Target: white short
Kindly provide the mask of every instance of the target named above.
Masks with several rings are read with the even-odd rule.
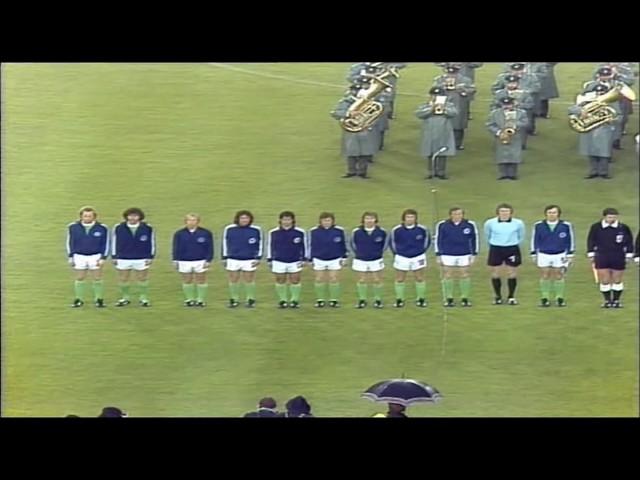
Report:
[[[118,270],[132,270],[141,271],[146,270],[150,267],[146,263],[146,259],[117,259],[116,268]]]
[[[303,261],[298,262],[294,262],[288,263],[276,261],[274,260],[272,263],[272,272],[277,274],[294,273],[299,273],[303,268]]]
[[[366,261],[354,259],[352,263],[352,269],[357,272],[378,272],[384,270],[384,261],[382,258],[377,260],[371,261]]]
[[[466,267],[470,266],[471,262],[471,255],[441,255],[440,257],[441,265],[449,267]]]
[[[318,271],[322,271],[326,270],[333,271],[337,271],[342,269],[342,258],[335,259],[331,260],[324,260],[313,258],[313,270]]]
[[[551,267],[552,268],[562,268],[568,265],[566,254],[562,253],[560,254],[553,254],[537,253],[537,266],[541,268]]]
[[[258,265],[254,265],[255,260],[237,260],[228,258],[226,261],[226,271],[242,271],[249,272],[256,271]]]
[[[209,269],[205,266],[206,260],[201,260],[199,261],[178,261],[178,269],[179,273],[204,273]]]
[[[426,253],[418,256],[410,258],[399,255],[395,255],[393,265],[396,270],[405,271],[414,271],[423,269],[427,267]]]
[[[96,270],[100,268],[98,262],[102,256],[101,254],[87,255],[75,254],[73,255],[74,269],[77,270]]]

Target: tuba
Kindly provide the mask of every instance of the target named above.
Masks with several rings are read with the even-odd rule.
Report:
[[[516,126],[517,110],[511,110],[509,111],[505,111],[505,126],[501,131],[499,137],[500,140],[503,145],[507,145],[511,143],[512,139],[516,132]]]
[[[351,105],[347,111],[346,117],[341,121],[341,125],[344,130],[353,133],[361,132],[372,125],[382,114],[384,110],[383,104],[374,100],[384,89],[393,87],[386,79],[392,76],[399,77],[396,67],[392,67],[384,70],[381,74],[371,76],[371,84],[355,102]]]
[[[597,97],[591,101],[587,101],[584,95],[577,95],[576,104],[584,104],[581,115],[573,114],[569,115],[569,122],[572,129],[580,133],[585,133],[593,130],[614,120],[618,114],[614,108],[608,105],[622,98],[632,101],[636,100],[636,95],[634,91],[624,83],[618,83],[614,88],[604,94]]]

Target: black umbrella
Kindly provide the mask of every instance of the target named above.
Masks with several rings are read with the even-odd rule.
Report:
[[[361,396],[375,402],[393,403],[408,406],[415,403],[437,403],[443,396],[433,387],[425,383],[410,379],[392,379],[377,383],[366,390]]]

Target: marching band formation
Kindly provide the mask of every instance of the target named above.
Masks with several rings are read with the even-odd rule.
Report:
[[[555,62],[535,63],[516,62],[506,64],[490,88],[493,95],[486,127],[495,139],[495,160],[498,167],[498,180],[517,180],[520,163],[529,137],[537,135],[536,120],[549,118],[549,100],[560,97],[554,73]],[[393,116],[396,88],[404,63],[366,62],[352,65],[347,78],[351,85],[331,114],[343,128],[342,151],[347,161],[347,172],[343,178],[357,177],[368,178],[368,166],[384,145],[384,135]],[[586,178],[611,178],[609,168],[613,149],[621,149],[620,141],[625,129],[636,95],[631,87],[637,74],[628,63],[607,63],[597,67],[591,80],[585,83],[575,105],[569,109],[569,124],[572,129],[581,134],[579,140],[580,153],[590,158],[590,171]],[[465,132],[471,119],[470,106],[476,94],[475,70],[484,64],[478,62],[462,63],[436,63],[443,68],[443,73],[435,78],[429,91],[427,101],[418,107],[416,115],[422,122],[421,156],[426,159],[429,172],[427,178],[447,179],[447,159],[464,149]]]

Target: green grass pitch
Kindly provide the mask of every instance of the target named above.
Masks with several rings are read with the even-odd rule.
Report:
[[[3,416],[96,416],[103,406],[114,403],[136,416],[238,416],[253,408],[259,397],[271,394],[281,402],[297,394],[306,395],[318,416],[368,416],[384,408],[358,398],[361,391],[376,381],[404,374],[434,384],[446,397],[439,405],[411,407],[409,416],[638,416],[638,269],[632,264],[626,273],[625,310],[600,311],[600,298],[584,255],[587,229],[604,207],[615,206],[636,234],[638,227],[638,163],[630,135],[623,138],[624,150],[616,153],[612,181],[584,181],[588,161],[577,154],[577,135],[567,127],[566,108],[596,64],[558,64],[556,71],[562,98],[552,101],[551,120],[538,120],[539,136],[531,138],[519,182],[496,182],[491,138],[485,128],[490,86],[501,66],[489,63],[477,71],[478,91],[464,151],[450,162],[451,181],[438,183],[439,216],[454,204],[464,207],[469,217],[481,223],[492,214],[497,202],[510,201],[529,228],[548,203],[559,203],[576,230],[578,253],[567,283],[568,308],[539,310],[537,272],[527,257],[521,272],[518,307],[492,307],[485,248],[472,272],[474,309],[451,309],[444,318],[437,268],[428,268],[429,309],[392,310],[393,276],[387,261],[384,310],[354,311],[355,279],[349,268],[343,273],[343,308],[338,311],[312,309],[313,290],[310,272],[305,270],[301,311],[277,311],[272,277],[263,263],[258,275],[258,309],[228,311],[226,279],[219,262],[219,234],[238,208],[251,208],[263,229],[272,228],[281,209],[295,210],[301,227],[313,227],[320,210],[335,211],[340,225],[352,228],[365,208],[378,211],[383,227],[394,227],[403,208],[418,208],[422,223],[432,224],[433,200],[418,151],[420,125],[413,112],[439,69],[431,64],[411,64],[401,72],[396,114],[382,154],[378,156],[369,181],[339,179],[344,170],[338,124],[329,115],[346,86],[347,64],[215,64],[4,64],[2,74],[3,95],[2,408]],[[158,233],[158,256],[150,275],[152,309],[112,307],[117,295],[114,266],[106,267],[107,309],[70,309],[72,278],[64,253],[65,228],[85,203],[97,207],[102,221],[112,226],[128,206],[140,206]],[[201,213],[204,225],[215,232],[217,261],[211,273],[209,307],[201,310],[183,309],[179,276],[170,265],[170,239],[188,210]],[[638,106],[627,127],[631,135],[638,131]]]

